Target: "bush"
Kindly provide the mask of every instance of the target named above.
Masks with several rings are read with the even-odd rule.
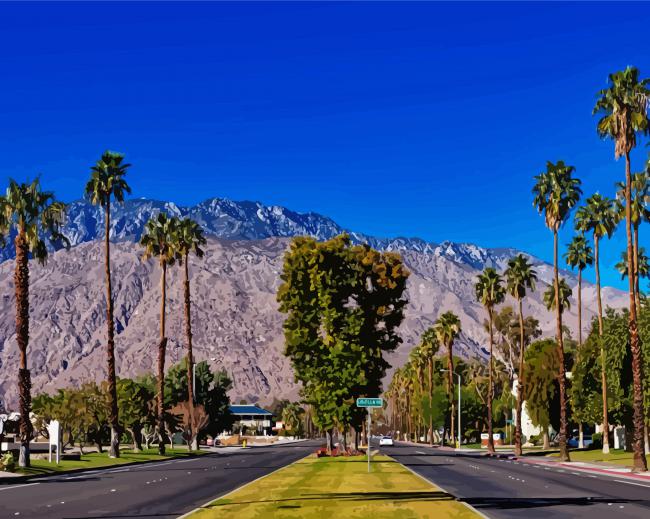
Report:
[[[526,440],[536,446],[542,444],[543,440],[543,434],[537,434],[536,435],[532,435]]]
[[[592,441],[593,443],[589,445],[589,449],[602,449],[603,441],[602,437],[602,433],[594,433],[592,436]]]
[[[14,472],[15,468],[15,460],[13,454],[10,452],[6,452],[0,459],[0,466],[3,471],[10,472]]]

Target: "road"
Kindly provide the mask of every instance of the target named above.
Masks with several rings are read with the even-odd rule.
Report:
[[[61,475],[32,480],[22,484],[0,485],[0,517],[51,518],[79,519],[84,518],[118,518],[177,517],[248,482],[260,477],[305,456],[322,443],[317,440],[292,444],[236,450],[226,449],[222,452],[189,459],[170,460],[129,467],[120,467],[102,471],[94,471],[71,475]]]
[[[490,458],[475,454],[444,451],[433,448],[398,443],[393,447],[381,447],[380,452],[387,454],[440,487],[460,500],[469,504],[490,518],[565,518],[588,517],[592,519],[642,518],[650,517],[650,485],[628,481],[607,476],[587,474],[560,467],[548,467],[510,460]]]

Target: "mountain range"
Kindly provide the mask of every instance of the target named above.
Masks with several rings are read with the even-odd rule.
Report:
[[[521,252],[511,248],[489,249],[470,244],[448,242],[433,243],[417,238],[378,238],[346,230],[331,219],[315,213],[298,213],[283,207],[213,198],[187,208],[173,203],[137,198],[113,207],[110,235],[113,242],[112,263],[115,299],[117,366],[119,376],[132,376],[155,368],[160,272],[154,261],[142,262],[138,240],[148,219],[161,211],[180,216],[190,216],[202,225],[208,238],[204,260],[191,260],[195,357],[227,370],[235,380],[231,399],[266,403],[274,398],[295,398],[299,392],[288,361],[283,354],[282,316],[275,300],[284,253],[292,236],[309,235],[323,241],[346,231],[356,243],[365,242],[378,249],[400,252],[412,274],[407,284],[409,303],[401,330],[403,343],[389,358],[394,367],[402,364],[424,330],[432,324],[440,313],[450,309],[461,317],[463,331],[455,351],[464,358],[486,358],[487,336],[483,326],[485,311],[475,300],[473,285],[477,274],[489,265],[502,272],[509,258]],[[53,251],[46,266],[31,265],[31,326],[29,360],[35,393],[105,377],[105,308],[103,270],[104,211],[84,201],[69,203],[64,233],[72,243],[72,249]],[[0,251],[0,347],[0,398],[11,406],[17,399],[15,379],[18,363],[14,318],[12,243]],[[171,269],[169,277],[168,332],[168,365],[181,359],[184,351],[180,270]],[[538,290],[525,300],[524,312],[537,318],[545,335],[553,335],[554,319],[544,306],[541,295],[552,279],[552,265],[526,254],[534,265],[539,277]],[[587,331],[595,310],[595,285],[583,283],[583,328]],[[603,289],[603,305],[619,308],[627,303],[623,292],[607,287]],[[575,300],[564,321],[574,331],[577,324]],[[578,282],[571,272],[561,272],[573,288]]]

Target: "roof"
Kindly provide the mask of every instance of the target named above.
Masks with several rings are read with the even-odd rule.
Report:
[[[230,408],[231,413],[235,415],[257,415],[272,416],[272,413],[255,405],[231,405]]]

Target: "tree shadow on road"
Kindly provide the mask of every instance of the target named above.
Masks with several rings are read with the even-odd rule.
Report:
[[[580,497],[536,498],[532,497],[528,498],[498,497],[470,497],[458,499],[478,509],[523,509],[540,508],[560,506],[591,506],[605,503],[620,504],[643,504],[647,505],[650,502],[643,500],[615,499],[611,499],[599,497]]]

